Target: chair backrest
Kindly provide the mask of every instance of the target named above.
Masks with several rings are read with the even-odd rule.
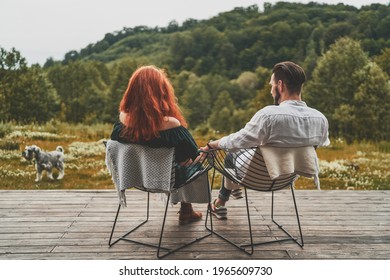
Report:
[[[298,175],[293,173],[293,174],[282,175],[275,179],[271,179],[269,174],[262,154],[259,148],[255,147],[256,148],[243,149],[236,153],[232,154],[222,150],[218,150],[214,151],[212,160],[215,168],[224,175],[227,181],[227,185],[231,184],[229,188],[236,188],[234,184],[243,186],[254,190],[263,191],[273,191],[282,189],[291,185],[297,179]]]
[[[114,183],[119,192],[133,187],[150,192],[170,192],[174,185],[175,180],[174,157],[174,148],[153,148],[137,144],[123,143],[116,141],[109,140],[106,145],[106,163],[109,170],[111,172]]]
[[[112,176],[115,184],[120,191],[133,187],[146,191],[153,192],[170,192],[175,190],[194,181],[208,171],[211,167],[207,158],[208,156],[206,152],[203,157],[198,157],[194,160],[190,159],[179,164],[175,162],[175,148],[153,148],[146,146],[109,140],[105,142],[106,148],[106,164],[109,170],[112,171]]]
[[[282,189],[291,185],[297,179],[298,175],[293,173],[291,174],[282,175],[275,179],[271,179],[265,163],[264,158],[259,147],[247,150],[248,155],[244,156],[247,161],[241,160],[242,163],[239,172],[243,174],[240,184],[248,188],[260,191],[273,191]],[[249,161],[248,157],[253,157]],[[237,165],[241,161],[237,161]]]

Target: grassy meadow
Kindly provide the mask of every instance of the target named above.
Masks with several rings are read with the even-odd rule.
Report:
[[[105,165],[105,152],[103,140],[108,139],[112,128],[112,124],[80,125],[74,125],[52,121],[43,125],[26,125],[22,126],[11,123],[0,123],[0,189],[10,190],[31,189],[112,189],[113,185]],[[348,145],[341,139],[333,140],[331,146],[317,150],[320,161],[321,172],[320,176],[322,189],[374,190],[383,189],[390,189],[390,142],[384,142],[376,144],[370,143],[356,143]],[[35,183],[36,172],[33,163],[27,161],[20,155],[26,147],[34,144],[38,146],[45,151],[55,150],[58,145],[62,146],[65,151],[65,177],[61,180],[49,180],[44,172],[42,182]],[[313,181],[305,178],[300,178],[296,184],[296,188],[315,189]],[[199,146],[203,146],[210,139],[216,139],[219,135],[198,136],[193,135]],[[54,169],[54,177],[58,177],[58,171]],[[219,182],[222,176],[217,176]]]

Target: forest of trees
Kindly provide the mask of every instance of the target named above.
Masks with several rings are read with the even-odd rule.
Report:
[[[280,2],[275,4],[265,3],[262,11],[255,5],[221,13],[207,20],[188,19],[180,25],[173,20],[167,27],[155,27],[139,26],[104,35],[103,39],[78,51],[73,50],[67,53],[62,61],[55,61],[49,57],[43,66],[37,65],[27,66],[27,62],[17,50],[0,49],[0,122],[14,121],[19,123],[44,122],[54,119],[61,121],[75,123],[115,122],[118,116],[118,105],[132,73],[139,65],[152,64],[165,68],[174,86],[179,102],[188,121],[190,129],[205,134],[211,131],[229,133],[241,128],[257,110],[272,103],[269,82],[272,67],[277,62],[291,60],[303,66],[309,79],[304,87],[303,98],[309,105],[322,111],[329,119],[331,137],[342,137],[348,141],[359,140],[390,140],[390,5],[373,4],[359,9],[342,4],[334,5],[312,3],[306,4]]]

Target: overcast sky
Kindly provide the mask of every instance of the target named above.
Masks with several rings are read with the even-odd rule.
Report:
[[[261,10],[264,2],[276,3],[276,0],[261,1],[255,0],[116,0],[0,0],[0,46],[9,51],[13,46],[26,58],[29,64],[36,63],[43,64],[47,58],[52,57],[57,60],[63,59],[65,53],[71,50],[79,50],[102,39],[105,34],[120,30],[124,27],[133,27],[141,25],[166,27],[170,21],[175,20],[180,24],[187,19],[208,19],[222,12],[229,11],[236,7],[247,7],[256,3]],[[389,0],[323,0],[314,2],[334,4],[342,3],[359,7],[373,3],[389,4]],[[310,1],[285,1],[306,3],[311,2]]]

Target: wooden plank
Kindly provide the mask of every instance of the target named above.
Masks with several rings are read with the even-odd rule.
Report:
[[[30,191],[0,191],[0,259],[156,259],[155,249],[121,241],[110,249],[107,244],[117,206],[117,196],[115,190],[64,190]],[[256,248],[251,258],[215,236],[209,237],[170,256],[171,259],[390,259],[390,191],[329,191],[297,190],[296,194],[305,243],[304,249],[291,242],[276,243]],[[270,193],[248,192],[255,241],[273,240],[286,236],[270,221]],[[229,219],[225,221],[214,220],[214,227],[236,242],[240,243],[248,241],[248,230],[244,200],[232,201],[228,204]],[[204,220],[187,226],[178,226],[178,204],[169,208],[164,241],[168,244],[173,244],[205,233]],[[132,236],[151,243],[158,241],[163,204],[158,195],[152,195],[151,219],[145,226],[135,232]],[[138,223],[143,212],[145,193],[138,191],[128,191],[127,198],[135,200],[134,207],[123,208],[123,218],[118,223],[118,232],[127,230],[130,226]],[[276,208],[278,218],[293,234],[297,233],[289,191],[277,192]],[[194,208],[205,213],[205,204],[195,204]],[[213,197],[217,196],[214,190]]]

